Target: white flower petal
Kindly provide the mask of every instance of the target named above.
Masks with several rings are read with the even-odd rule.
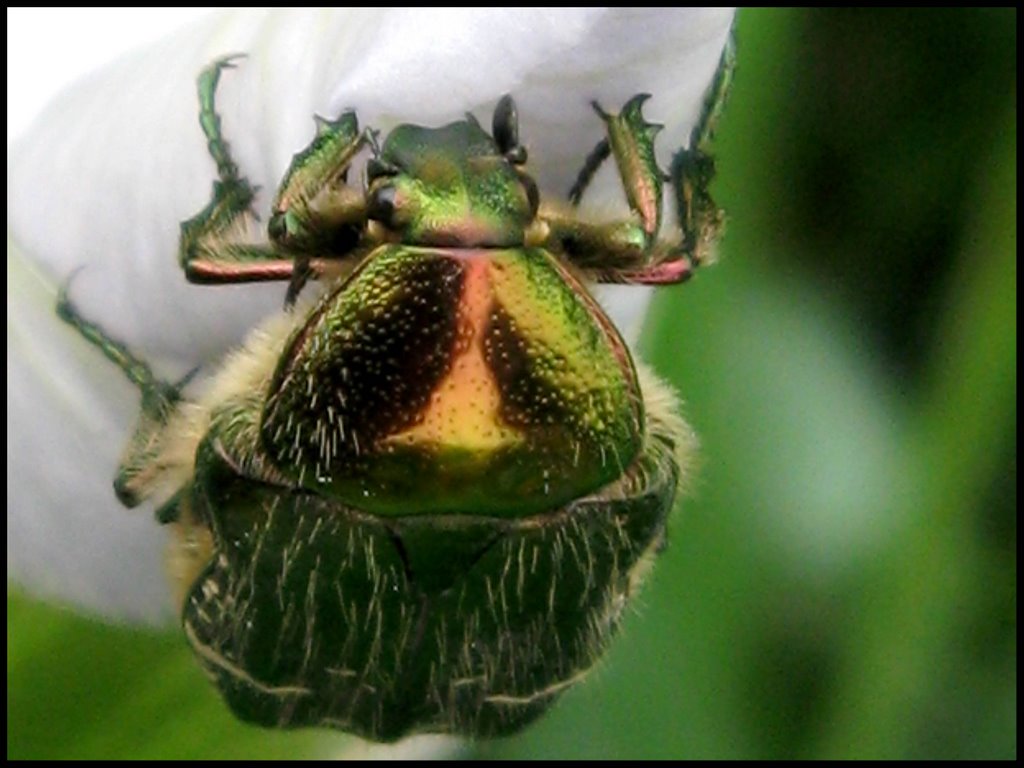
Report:
[[[228,52],[246,52],[249,57],[223,76],[217,98],[225,132],[240,167],[261,189],[264,209],[290,160],[312,137],[312,114],[335,115],[347,106],[357,108],[362,122],[386,130],[401,120],[433,125],[475,110],[486,126],[493,103],[506,91],[516,96],[532,170],[546,193],[563,195],[603,130],[588,104],[594,98],[613,110],[639,91],[654,93],[645,114],[668,127],[658,140],[662,163],[687,139],[731,25],[732,10],[473,9],[465,10],[232,11],[214,15],[82,81],[61,95],[8,155],[8,575],[37,593],[64,599],[106,615],[151,621],[171,614],[163,579],[162,532],[146,511],[125,512],[114,499],[109,485],[137,409],[137,393],[109,363],[53,315],[54,291],[80,266],[72,292],[79,309],[171,378],[219,359],[260,317],[280,307],[282,286],[198,287],[185,283],[176,261],[178,222],[196,213],[209,198],[213,169],[197,124],[195,79],[202,66]],[[593,199],[623,199],[612,177],[594,188]],[[632,328],[642,315],[643,292],[631,294]]]

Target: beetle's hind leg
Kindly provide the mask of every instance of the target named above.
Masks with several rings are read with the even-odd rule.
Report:
[[[198,369],[194,370],[178,382],[165,381],[155,375],[148,363],[133,354],[125,344],[112,338],[101,327],[85,318],[69,298],[70,279],[59,291],[56,307],[58,317],[75,329],[108,359],[115,364],[140,391],[142,396],[140,416],[134,432],[122,458],[114,483],[114,489],[118,499],[127,507],[134,507],[150,495],[154,488],[154,482],[159,472],[158,462],[163,430],[176,411],[182,399],[182,390]]]

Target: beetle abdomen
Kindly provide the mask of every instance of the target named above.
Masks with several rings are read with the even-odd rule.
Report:
[[[563,691],[583,677],[603,652],[651,553],[660,546],[679,476],[670,436],[657,429],[629,473],[598,493],[546,514],[511,520],[461,515],[388,518],[367,514],[312,494],[295,493],[237,475],[209,439],[199,453],[194,501],[200,517],[212,526],[218,551],[185,600],[183,620],[188,639],[235,713],[246,720],[277,727],[333,726],[386,742],[416,731],[443,732],[481,737],[512,733],[544,712]]]
[[[593,300],[557,262],[541,249],[437,249],[395,245],[378,248],[348,280],[324,297],[289,341],[272,382],[261,426],[262,441],[271,459],[299,485],[373,513],[399,516],[431,513],[524,516],[558,507],[619,478],[636,458],[643,438],[643,408],[631,360],[619,336]]]

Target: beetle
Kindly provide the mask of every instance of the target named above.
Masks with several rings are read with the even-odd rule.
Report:
[[[684,281],[708,256],[723,219],[707,190],[714,170],[708,144],[731,77],[728,47],[688,148],[677,153],[667,178],[653,158],[658,126],[645,121],[639,94],[614,115],[593,104],[608,134],[587,157],[566,205],[543,202],[528,170],[512,97],[497,102],[489,134],[472,115],[439,128],[400,124],[382,142],[349,111],[332,121],[319,118],[313,143],[295,156],[275,196],[264,243],[248,237],[256,192],[232,159],[214,103],[220,76],[237,58],[220,58],[199,75],[200,123],[218,171],[210,203],[181,226],[180,259],[187,280],[202,284],[287,280],[284,311],[255,329],[195,397],[185,393],[188,380],[169,382],[77,310],[63,286],[57,313],[122,369],[142,392],[141,414],[113,484],[125,506],[155,501],[157,519],[175,531],[171,561],[186,639],[231,709],[242,719],[271,727],[330,726],[384,742],[418,731],[486,737],[511,734],[535,719],[596,664],[665,538],[666,522],[693,452],[693,438],[672,391],[638,363],[587,288],[589,281],[664,284]],[[632,214],[621,221],[590,222],[575,210],[595,171],[611,156],[618,166]],[[676,241],[659,240],[664,182],[670,180],[680,224]],[[349,184],[347,172],[360,153],[367,154],[364,188]],[[299,301],[311,279],[323,284],[317,299]]]

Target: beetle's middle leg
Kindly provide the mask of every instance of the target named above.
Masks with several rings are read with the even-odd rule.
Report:
[[[222,70],[233,67],[236,55],[216,60],[200,74],[197,85],[200,106],[199,121],[207,141],[208,150],[217,167],[217,178],[214,182],[211,200],[202,211],[181,224],[179,259],[188,280],[199,283],[239,282],[289,279],[292,266],[272,246],[257,244],[255,213],[251,210],[257,190],[240,174],[221,129],[221,120],[216,110],[215,95]]]
[[[221,122],[214,102],[221,71],[232,66],[236,56],[215,61],[201,73],[198,82],[201,126],[217,169],[211,200],[201,212],[181,224],[179,260],[190,282],[209,284],[290,280],[287,303],[291,304],[305,280],[338,271],[337,262],[358,247],[366,216],[362,195],[344,184],[347,168],[355,154],[371,139],[369,131],[359,132],[354,113],[344,113],[336,122],[317,118],[317,133],[312,143],[294,158],[276,198],[268,227],[269,243],[259,231],[253,206],[256,190],[240,172],[221,130]]]
[[[711,247],[720,235],[724,224],[724,215],[711,196],[710,185],[715,173],[715,165],[711,150],[712,138],[731,86],[735,63],[735,51],[730,38],[726,43],[715,77],[705,96],[701,114],[691,134],[688,147],[678,152],[673,159],[670,176],[675,195],[676,211],[681,234],[676,252],[684,254],[697,266],[708,260]]]

